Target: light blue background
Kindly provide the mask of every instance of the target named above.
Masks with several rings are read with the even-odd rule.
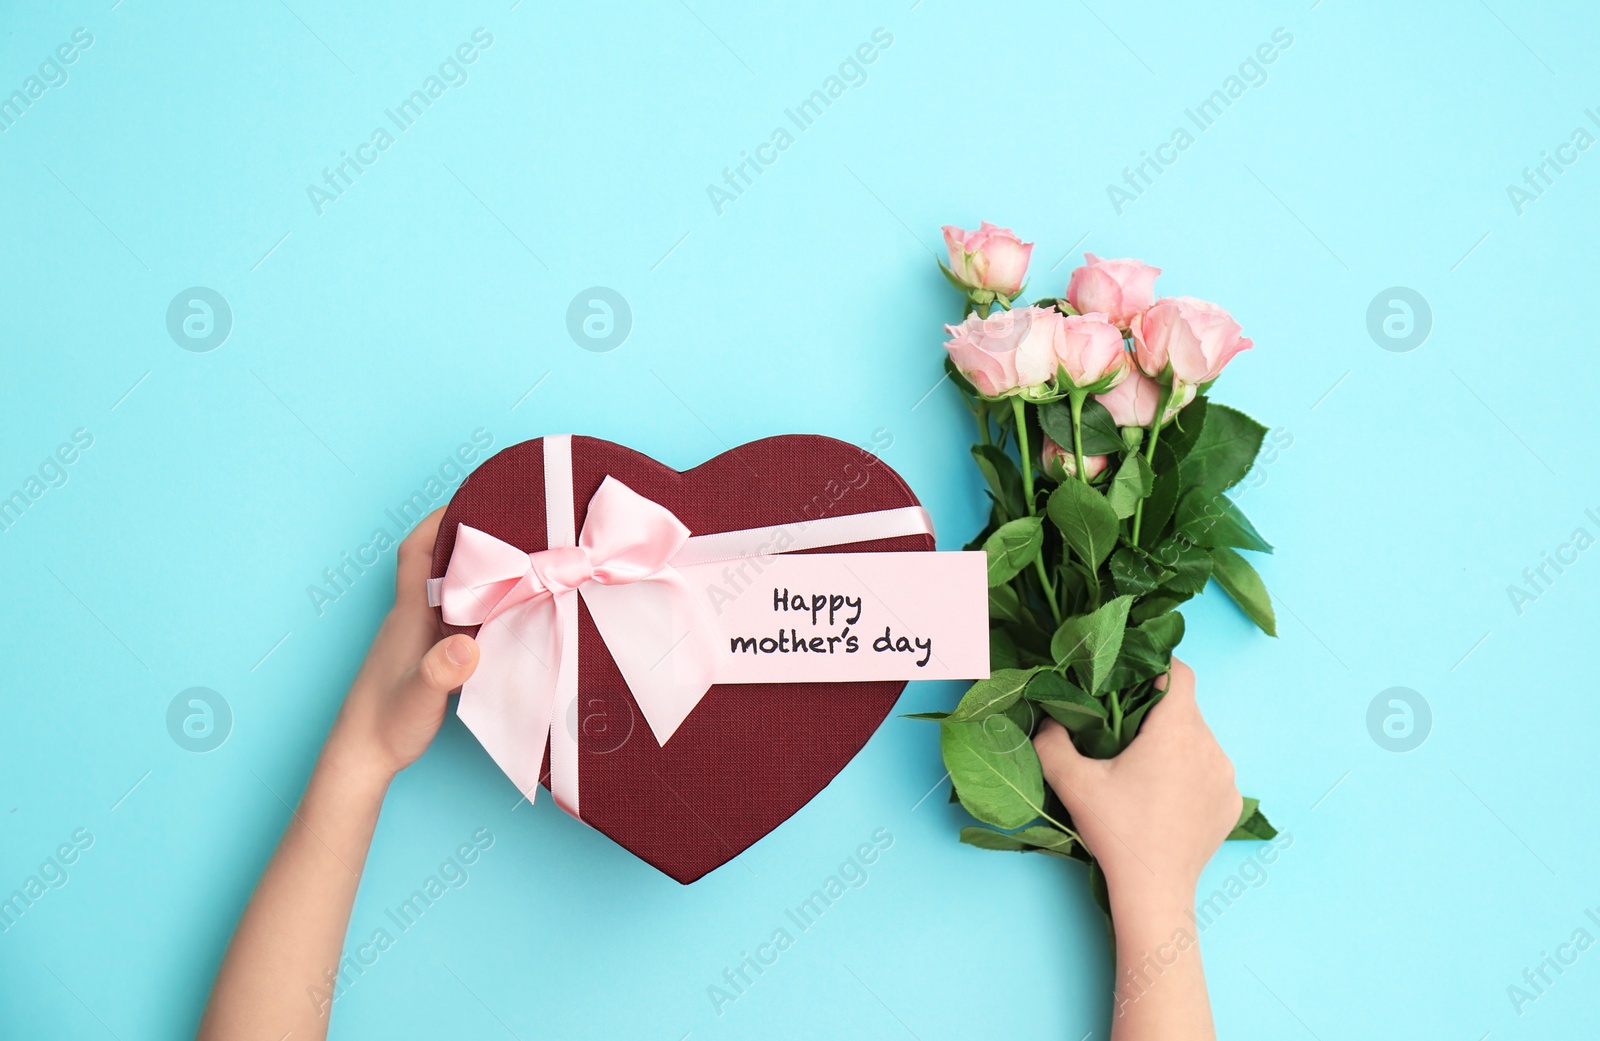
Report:
[[[0,894],[10,891],[79,826],[95,845],[0,941],[0,1034],[162,1040],[192,1032],[222,949],[390,595],[392,553],[319,617],[305,591],[480,427],[500,446],[558,430],[606,436],[685,468],[742,441],[794,430],[894,443],[883,453],[932,509],[945,547],[958,547],[982,520],[965,414],[940,375],[940,329],[955,303],[933,265],[941,223],[994,219],[1037,241],[1031,290],[1056,293],[1082,249],[1159,263],[1163,289],[1224,302],[1256,340],[1216,392],[1292,438],[1243,499],[1279,552],[1259,565],[1278,599],[1281,639],[1263,638],[1214,590],[1186,611],[1204,708],[1240,773],[1293,843],[1203,938],[1218,1025],[1229,1038],[1571,1037],[1589,1033],[1600,1001],[1600,953],[1587,953],[1518,1017],[1506,990],[1596,906],[1594,608],[1600,556],[1591,550],[1519,616],[1506,589],[1599,509],[1591,420],[1599,377],[1592,305],[1600,151],[1587,151],[1519,215],[1505,190],[1600,105],[1595,19],[1588,5],[1299,3],[972,6],[940,0],[810,4],[782,11],[718,0],[640,4],[189,4],[5,4],[0,89],[9,94],[79,25],[95,37],[69,74],[2,134],[0,493],[10,493],[77,427],[95,442],[0,540],[7,660],[0,784]],[[1076,866],[960,847],[932,730],[895,716],[822,796],[736,862],[683,889],[544,802],[530,810],[455,720],[390,793],[351,927],[362,940],[474,829],[489,828],[495,845],[336,1005],[334,1037],[841,1038],[1106,1037],[1107,944]],[[719,1018],[705,992],[878,827],[896,839],[871,873]],[[495,40],[453,88],[319,217],[305,190],[481,25]],[[850,90],[718,216],[705,190],[881,26],[894,40]],[[1120,216],[1106,191],[1281,26],[1293,45]],[[580,350],[565,328],[568,302],[595,284],[621,291],[635,316],[630,338],[610,354]],[[235,312],[230,339],[210,354],[180,350],[164,325],[175,293],[214,286]],[[167,703],[196,684],[222,692],[236,717],[223,747],[194,755],[168,737]],[[1367,330],[1368,303],[1389,286],[1413,287],[1432,305],[1430,337],[1407,354],[1383,350]],[[1397,755],[1368,737],[1367,704],[1394,685],[1420,691],[1434,713],[1427,743]],[[955,684],[914,684],[901,711],[947,707]],[[1205,876],[1217,888],[1260,847],[1230,844]]]

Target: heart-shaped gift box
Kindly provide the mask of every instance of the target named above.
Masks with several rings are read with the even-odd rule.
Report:
[[[824,683],[747,683],[714,685],[663,746],[657,743],[588,609],[579,600],[576,711],[552,724],[575,732],[582,786],[581,819],[676,880],[687,884],[734,858],[803,807],[853,758],[883,721],[906,684],[904,680]],[[918,501],[901,477],[874,455],[845,442],[817,435],[782,435],[739,446],[683,473],[614,442],[582,436],[570,437],[573,530],[583,530],[588,504],[609,476],[668,509],[695,535],[783,525],[803,526],[819,519],[918,506]],[[434,550],[432,575],[442,580],[464,524],[531,555],[547,548],[546,446],[543,438],[510,446],[483,463],[460,487],[445,511]],[[801,552],[838,553],[932,551],[933,536],[924,532]],[[440,618],[443,631],[476,634],[479,627],[448,625]],[[550,787],[550,756],[546,750],[539,782]]]

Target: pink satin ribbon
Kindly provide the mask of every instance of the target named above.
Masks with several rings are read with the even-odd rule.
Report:
[[[782,532],[786,552],[913,534],[933,534],[926,512],[916,507],[819,519],[800,526],[778,526],[696,536],[669,510],[608,475],[589,503],[581,535],[575,536],[570,435],[544,437],[547,549],[530,554],[470,526],[461,524],[444,578],[430,581],[430,600],[440,605],[445,623],[479,627],[480,665],[462,691],[457,714],[514,783],[532,802],[549,741],[552,796],[567,813],[579,818],[578,747],[578,596],[582,596],[601,636],[658,743],[664,745],[717,680],[716,626],[708,607],[674,567],[773,554],[772,541]]]

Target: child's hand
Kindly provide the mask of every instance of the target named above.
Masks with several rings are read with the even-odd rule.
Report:
[[[398,546],[395,605],[385,618],[354,681],[329,738],[330,751],[336,749],[347,765],[387,778],[416,760],[436,735],[447,711],[447,697],[472,675],[479,661],[476,641],[463,634],[440,640],[434,611],[426,602],[426,583],[442,509],[426,517]]]
[[[462,634],[440,641],[434,612],[426,603],[426,582],[442,509],[425,518],[398,548],[396,596],[351,687],[299,805],[236,930],[218,975],[198,1034],[205,1041],[225,1041],[245,1037],[288,1037],[316,1041],[326,1037],[335,976],[355,894],[386,791],[393,775],[417,759],[438,732],[446,712],[448,695],[472,675],[479,659],[476,641]]]
[[[1131,900],[1182,909],[1191,906],[1201,871],[1236,823],[1243,803],[1234,781],[1234,769],[1204,720],[1196,703],[1194,675],[1190,668],[1174,658],[1162,700],[1149,713],[1138,736],[1120,755],[1107,761],[1082,757],[1061,725],[1052,720],[1034,738],[1046,779],[1070,812],[1074,824],[1105,873],[1114,904]]]

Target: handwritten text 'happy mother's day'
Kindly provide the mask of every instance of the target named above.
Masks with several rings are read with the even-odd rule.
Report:
[[[780,625],[775,636],[730,636],[730,649],[735,653],[768,654],[856,654],[862,651],[862,636],[852,630],[860,623],[864,610],[862,597],[836,593],[803,594],[780,588],[773,588],[773,612],[784,619],[793,621],[795,625]],[[882,635],[874,636],[870,645],[872,652],[919,655],[915,665],[925,667],[933,655],[932,638],[896,636],[891,626],[885,625]],[[797,626],[802,623],[809,628],[804,635]]]

